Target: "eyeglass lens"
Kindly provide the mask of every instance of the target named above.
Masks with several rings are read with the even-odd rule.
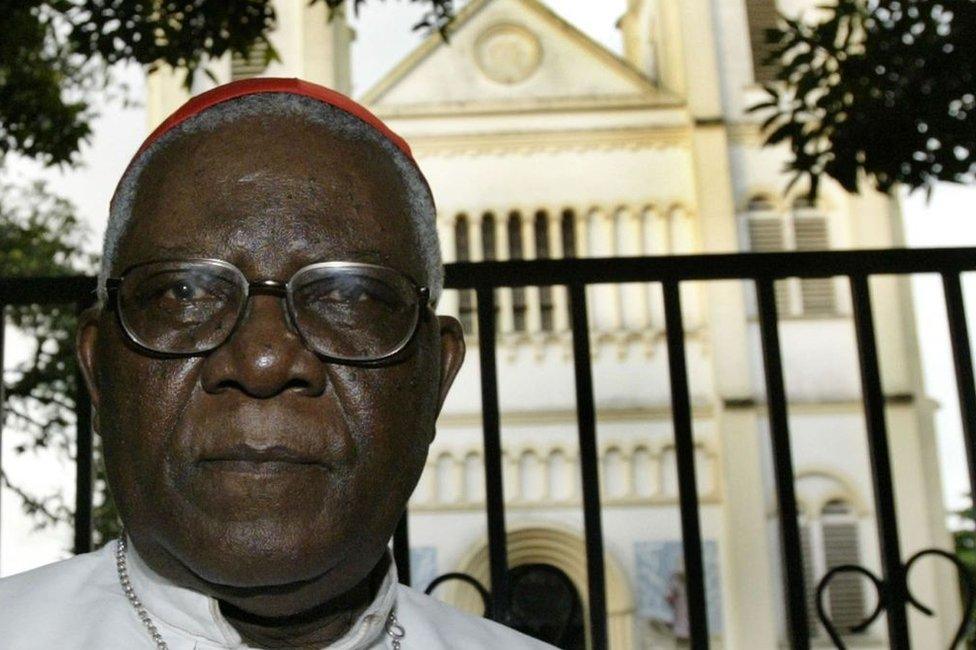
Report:
[[[314,266],[299,272],[290,283],[290,308],[293,320],[308,345],[325,356],[351,360],[379,359],[394,353],[406,343],[413,333],[419,313],[416,290],[406,278],[392,269],[368,265]],[[234,267],[211,262],[163,262],[137,267],[123,278],[119,298],[119,310],[124,327],[135,340],[145,347],[163,353],[189,354],[207,351],[220,345],[235,327],[246,304],[247,282]]]

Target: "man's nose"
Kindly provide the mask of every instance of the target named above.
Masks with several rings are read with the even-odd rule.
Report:
[[[324,392],[327,380],[325,364],[302,341],[299,335],[290,325],[282,298],[269,295],[252,295],[236,329],[225,342],[206,357],[202,374],[202,383],[205,390],[215,393],[235,388],[255,398],[269,398],[285,391],[293,390],[309,396],[318,396]]]

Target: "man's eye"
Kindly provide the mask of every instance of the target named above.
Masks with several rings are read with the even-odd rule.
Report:
[[[327,294],[326,299],[333,302],[349,303],[354,302],[366,302],[372,298],[366,292],[360,289],[341,289],[335,288]]]
[[[212,297],[212,294],[201,285],[186,281],[179,281],[162,288],[158,295],[163,299],[168,300],[174,300],[182,303],[200,301]]]
[[[353,311],[365,315],[371,311],[380,310],[396,311],[402,308],[403,302],[394,289],[382,283],[365,279],[353,279],[346,281],[313,283],[302,288],[297,300],[313,309],[344,311]]]

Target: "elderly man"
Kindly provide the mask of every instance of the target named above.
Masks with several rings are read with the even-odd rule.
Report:
[[[462,332],[456,319],[433,314],[443,281],[431,193],[406,144],[363,108],[333,91],[297,80],[263,79],[229,84],[192,99],[149,137],[120,180],[110,209],[97,307],[83,314],[78,328],[78,357],[92,398],[94,425],[103,442],[107,472],[126,532],[103,549],[0,581],[0,646],[5,650],[48,649],[374,648],[515,650],[550,647],[482,618],[465,615],[399,584],[387,545],[422,470],[439,410],[465,355]]]

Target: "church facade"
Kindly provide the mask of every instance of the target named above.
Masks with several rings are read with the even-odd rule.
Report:
[[[813,205],[800,189],[784,195],[783,150],[763,148],[758,121],[744,110],[762,96],[757,84],[767,78],[760,35],[780,11],[793,14],[816,3],[798,0],[632,0],[619,22],[625,52],[615,55],[536,0],[472,0],[460,11],[449,45],[431,36],[358,98],[409,142],[434,191],[444,259],[458,261],[893,247],[903,245],[898,203],[877,194],[850,195],[828,182]],[[588,287],[600,463],[611,649],[682,647],[681,535],[661,292],[658,286],[622,284]],[[710,627],[715,647],[747,649],[780,647],[784,628],[776,510],[754,294],[743,282],[714,282],[683,285]],[[844,281],[829,279],[778,282],[781,329],[808,592],[829,567],[852,562],[881,573],[849,292]],[[571,581],[585,611],[586,579],[567,292],[561,287],[498,289],[498,365],[510,565],[554,567]],[[470,293],[447,291],[438,310],[458,316],[469,335],[469,356],[444,409],[425,473],[411,502],[412,578],[418,588],[446,572],[461,571],[489,584],[475,303]],[[931,401],[924,396],[909,287],[903,279],[877,278],[871,280],[904,554],[947,545]],[[348,91],[352,30],[305,0],[276,0],[280,29],[271,37],[282,58],[264,68],[260,55],[215,65],[219,81],[251,75],[297,76]],[[912,575],[913,590],[941,616],[910,619],[915,647],[947,647],[960,612],[954,577],[926,565]],[[875,596],[867,583],[840,580],[826,597],[837,625],[856,624],[873,606]],[[151,127],[187,98],[178,77],[163,71],[147,80]],[[463,584],[444,584],[436,595],[477,612],[481,599]],[[856,637],[858,647],[887,647],[883,620]],[[814,644],[830,646],[821,629]]]

